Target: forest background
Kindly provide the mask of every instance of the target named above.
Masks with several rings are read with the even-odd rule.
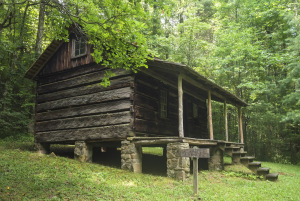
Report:
[[[35,83],[24,78],[24,73],[53,39],[67,39],[67,27],[76,23],[81,24],[80,28],[95,48],[94,57],[96,61],[112,67],[129,69],[135,64],[134,70],[144,66],[149,54],[162,59],[185,64],[245,100],[250,105],[243,109],[243,122],[246,147],[249,153],[255,155],[258,160],[298,164],[300,160],[300,34],[299,4],[298,0],[133,0],[105,0],[101,1],[85,0],[0,0],[0,139],[7,138],[15,139],[32,135],[35,91]],[[223,111],[223,104],[213,102],[213,118],[215,138],[221,140],[225,139]],[[237,110],[233,107],[228,107],[229,141],[238,141]],[[103,60],[102,53],[109,50],[109,60]],[[129,45],[128,41],[136,46]],[[130,51],[131,57],[127,56]]]

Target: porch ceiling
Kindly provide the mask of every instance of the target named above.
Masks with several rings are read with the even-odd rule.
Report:
[[[152,61],[148,61],[149,68],[158,71],[167,73],[172,76],[167,77],[174,81],[177,80],[177,76],[180,74],[183,76],[183,80],[187,83],[196,87],[200,90],[196,92],[203,94],[203,92],[206,92],[211,89],[212,99],[213,100],[220,102],[224,102],[225,101],[233,105],[240,106],[247,106],[248,104],[238,97],[215,83],[211,81],[191,68],[185,65],[177,63],[165,61],[157,58],[156,58]],[[205,97],[207,98],[207,93],[205,93]]]

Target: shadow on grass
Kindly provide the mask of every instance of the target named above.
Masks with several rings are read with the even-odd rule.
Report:
[[[167,169],[166,162],[166,158],[162,156],[147,154],[143,153],[142,165],[143,164],[142,170],[143,168],[143,173],[148,174],[162,176],[166,176]],[[112,148],[106,148],[108,149],[104,152],[101,151],[101,148],[94,148],[93,151],[93,157],[92,159],[93,163],[100,164],[106,166],[118,168],[121,168],[121,154],[120,150]],[[70,145],[54,145],[56,146],[51,146],[51,152],[54,152],[55,155],[70,158],[74,158],[74,146]]]
[[[73,145],[52,145],[50,148],[50,153],[52,152],[56,155],[58,156],[65,157],[73,159],[74,157],[74,150],[75,146]]]
[[[166,176],[167,172],[166,157],[162,156],[155,155],[147,153],[143,153],[143,157],[142,162],[143,166],[142,168],[144,174],[148,174],[160,176]],[[93,163],[99,164],[110,167],[121,168],[121,155],[120,150],[116,149],[109,149],[105,152],[101,152],[101,148],[93,148]],[[18,141],[14,142],[10,141],[2,141],[1,144],[2,148],[7,149],[18,149],[24,151],[36,152],[37,150],[35,146],[34,142],[30,141],[22,142]],[[50,153],[54,153],[55,155],[72,159],[74,158],[74,145],[51,145],[50,149]]]
[[[166,157],[149,154],[143,154],[143,161],[142,159],[143,167],[143,173],[148,174],[160,176],[167,176],[167,166]]]
[[[159,156],[150,154],[146,154],[144,153],[142,157],[142,165],[143,165],[142,169],[143,173],[147,174],[163,176],[166,176],[166,168],[167,170],[166,163],[166,158],[162,156]],[[121,154],[120,150],[112,149],[107,149],[106,152],[101,152],[101,148],[94,148],[93,153],[93,162],[99,164],[112,167],[121,168]]]

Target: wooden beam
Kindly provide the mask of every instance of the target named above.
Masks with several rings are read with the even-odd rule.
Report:
[[[198,81],[197,81],[186,75],[183,75],[183,79],[187,82],[196,87],[202,90],[207,91],[207,83],[205,83],[203,84]],[[211,93],[217,101],[221,101],[226,99],[226,97],[222,95],[221,94],[211,90]],[[234,105],[236,104],[233,102],[229,102],[232,103]]]
[[[224,105],[224,111],[225,125],[225,132],[226,142],[228,142],[228,126],[227,111],[227,105],[225,100]]]
[[[240,143],[244,143],[243,131],[242,122],[242,114],[241,107],[238,107],[238,112],[239,126],[240,139]]]
[[[159,74],[154,71],[151,70],[151,69],[147,69],[141,72],[143,72],[143,73],[156,79],[167,85],[168,85],[174,88],[175,89],[177,89],[177,83],[171,82],[173,81],[168,81],[166,78]],[[187,89],[185,89],[184,93],[185,93],[197,99],[202,100],[204,101],[203,97],[199,96],[197,93],[193,93],[193,92]]]
[[[201,146],[217,146],[218,144],[218,142],[214,140],[214,141],[207,139],[186,138],[180,138],[171,136],[169,137],[128,137],[127,140],[132,141],[136,144],[141,145],[159,145],[166,144],[174,142],[189,143],[190,145]]]
[[[179,125],[178,129],[179,133],[179,137],[183,138],[184,137],[184,133],[183,118],[183,98],[182,81],[182,74],[179,74],[178,77],[178,113]]]
[[[131,128],[130,124],[122,124],[118,125],[114,125],[108,126],[96,127],[77,129],[72,129],[53,131],[41,132],[37,132],[35,136],[35,140],[40,143],[45,142],[52,142],[50,143],[59,142],[64,142],[87,141],[102,141],[105,139],[110,139],[111,141],[115,140],[115,141],[119,140],[123,138],[129,137],[131,129]]]
[[[208,117],[209,129],[210,139],[213,140],[214,138],[213,134],[213,130],[212,115],[212,105],[211,94],[211,90],[208,90]]]

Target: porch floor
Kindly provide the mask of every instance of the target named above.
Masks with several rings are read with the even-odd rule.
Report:
[[[242,143],[233,142],[218,140],[202,139],[194,138],[190,138],[186,137],[182,138],[178,137],[128,137],[127,140],[132,142],[137,145],[147,146],[159,145],[177,142],[184,143],[188,143],[189,145],[200,146],[235,146],[242,147],[245,145]]]

